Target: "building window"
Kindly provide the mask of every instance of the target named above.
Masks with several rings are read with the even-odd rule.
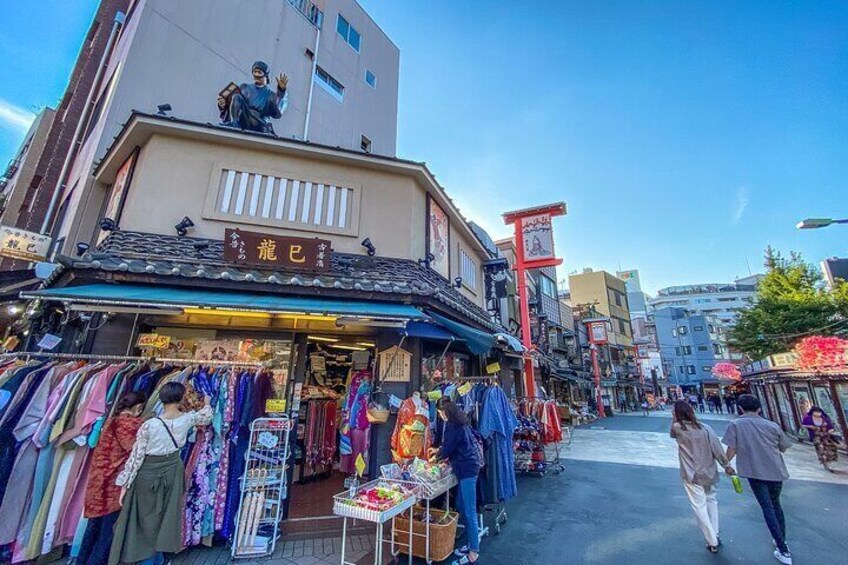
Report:
[[[696,369],[694,365],[688,365],[687,368],[687,374],[693,375],[696,374]]]
[[[360,144],[362,151],[366,152],[367,153],[371,153],[371,146],[372,144],[370,139],[364,135],[361,135],[361,140]]]
[[[708,347],[705,345],[699,345],[698,347],[698,351],[704,351],[704,352],[708,351]]]
[[[710,325],[709,323],[708,328],[709,333],[715,333],[715,328],[711,323]]]
[[[678,333],[677,334],[677,329],[673,328],[672,331],[672,337],[677,337]]]
[[[693,329],[695,331],[703,331],[704,329],[704,327],[702,326],[694,326]]]
[[[626,325],[623,319],[618,319],[619,332],[622,334],[627,335]]]
[[[675,354],[678,356],[682,355],[681,354],[681,348],[679,347],[675,347]]]
[[[365,75],[365,82],[371,87],[376,89],[376,84],[377,80],[375,75],[369,70],[366,70]]]
[[[688,331],[688,328],[684,326],[680,326],[679,328],[678,326],[678,331],[679,335],[687,335]]]
[[[683,353],[685,355],[691,355],[692,351],[691,348],[692,347],[687,345],[682,347]]]
[[[469,255],[464,250],[460,250],[460,275],[462,278],[462,284],[471,289],[475,289],[476,287],[477,266]]]
[[[706,373],[710,373],[712,371],[712,367],[708,366],[702,366],[702,371]]]
[[[554,281],[544,275],[540,275],[539,279],[539,283],[540,287],[542,293],[552,298],[556,298],[556,290]]]
[[[678,367],[680,374],[685,374],[685,370],[684,366],[678,366]]]
[[[337,22],[337,31],[342,37],[355,51],[360,52],[360,46],[361,36],[340,13]]]
[[[721,354],[721,346],[718,344],[713,344],[713,350],[714,354],[719,355]]]
[[[618,306],[622,306],[622,296],[618,292],[614,292],[616,305]]]
[[[315,81],[326,91],[340,102],[342,102],[344,98],[344,86],[340,83],[322,68],[316,65],[315,77]]]

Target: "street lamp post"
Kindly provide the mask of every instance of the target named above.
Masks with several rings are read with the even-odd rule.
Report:
[[[844,219],[818,218],[808,218],[801,221],[796,224],[796,229],[817,229],[826,227],[832,224],[848,224],[848,218]]]

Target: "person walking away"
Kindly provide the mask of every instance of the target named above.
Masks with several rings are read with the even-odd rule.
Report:
[[[642,409],[644,417],[645,416],[649,416],[650,414],[650,405],[646,397],[643,397],[641,404]]]
[[[705,404],[704,397],[701,393],[697,393],[697,401],[700,413],[704,413],[705,411]]]
[[[802,424],[807,430],[811,441],[813,441],[818,458],[823,467],[830,472],[835,472],[830,466],[830,464],[836,462],[838,457],[837,452],[837,446],[838,444],[836,432],[831,419],[827,415],[819,406],[812,406],[803,419]]]
[[[734,399],[732,395],[729,394],[725,396],[725,403],[727,410],[728,414],[733,414],[734,412]]]
[[[115,484],[116,478],[126,462],[133,448],[137,433],[143,422],[141,415],[147,398],[142,392],[128,392],[117,401],[113,411],[115,415],[107,420],[103,426],[92,454],[92,462],[87,484],[84,505],[84,516],[88,521],[77,559],[78,563],[90,565],[107,565],[113,534],[113,529],[121,510],[120,499],[121,488]]]
[[[790,444],[779,425],[759,415],[761,407],[759,400],[754,395],[742,394],[736,403],[742,413],[740,417],[729,423],[722,441],[727,447],[726,456],[730,462],[735,458],[739,476],[747,479],[753,493],[761,508],[764,519],[773,539],[775,547],[774,556],[780,563],[792,565],[792,558],[786,542],[786,531],[785,518],[780,499],[783,483],[789,476],[782,454],[789,448]]]
[[[677,441],[681,477],[689,500],[699,525],[705,537],[708,551],[717,554],[720,543],[719,532],[718,505],[716,495],[716,486],[719,481],[719,475],[716,465],[716,461],[730,474],[735,474],[716,434],[708,425],[699,422],[691,405],[684,401],[677,401],[673,408],[673,421],[669,435]]]
[[[698,402],[698,395],[694,393],[690,393],[688,396],[688,400],[693,409],[693,410],[697,408]]]
[[[714,401],[716,408],[716,412],[722,415],[724,411],[723,406],[722,398],[719,394],[715,394],[714,397]]]
[[[627,411],[627,400],[625,394],[621,393],[620,395],[619,393],[619,405],[622,413],[626,413]]]
[[[458,491],[458,504],[461,517],[463,521],[465,542],[454,552],[458,558],[452,565],[465,565],[479,562],[479,528],[477,514],[476,488],[478,475],[482,464],[482,442],[478,440],[468,422],[466,414],[451,400],[445,397],[438,404],[438,416],[446,422],[440,448],[431,448],[431,453],[441,459],[448,459],[459,482]]]
[[[109,565],[142,561],[160,564],[164,561],[162,553],[176,553],[182,550],[182,513],[184,493],[184,466],[179,454],[192,427],[210,424],[213,415],[209,398],[205,396],[202,410],[183,413],[178,407],[186,391],[184,384],[170,381],[160,388],[160,401],[164,408],[161,416],[148,419],[139,429],[131,454],[115,482],[121,488],[119,500],[122,506],[114,531],[114,537],[110,552]]]
[[[707,397],[706,401],[707,403],[707,407],[710,413],[713,413],[715,410],[715,403],[713,395],[712,394]]]

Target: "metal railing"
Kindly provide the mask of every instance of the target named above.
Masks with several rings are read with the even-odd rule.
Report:
[[[310,0],[286,0],[293,7],[311,23],[318,29],[322,28],[324,13]]]

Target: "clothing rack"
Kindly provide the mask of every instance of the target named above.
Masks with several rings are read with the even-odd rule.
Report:
[[[253,368],[263,368],[266,363],[217,360],[201,360],[174,358],[117,355],[95,354],[84,354],[41,352],[12,352],[0,354],[0,358],[17,357],[36,357],[54,359],[88,360],[97,361],[126,361],[170,363],[186,365],[208,365]]]

